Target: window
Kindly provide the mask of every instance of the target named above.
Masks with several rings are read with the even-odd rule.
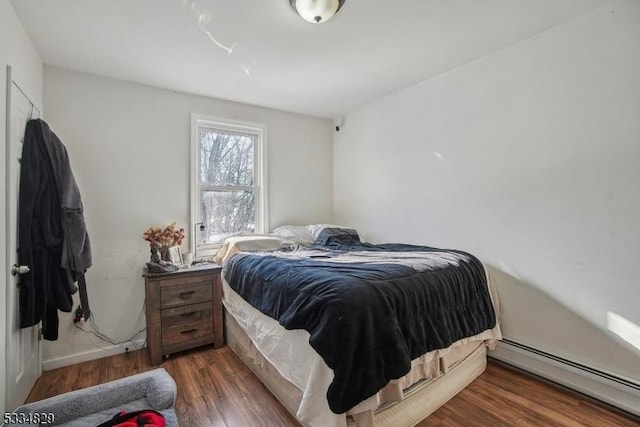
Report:
[[[192,221],[194,236],[192,244],[199,257],[212,254],[221,244],[226,237],[246,233],[265,233],[268,229],[267,218],[266,175],[265,159],[266,131],[265,126],[209,118],[192,115]]]

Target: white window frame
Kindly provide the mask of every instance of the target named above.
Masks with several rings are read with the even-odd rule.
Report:
[[[256,136],[256,145],[254,149],[254,184],[253,188],[256,194],[255,217],[255,234],[263,234],[269,231],[268,205],[267,138],[267,129],[266,125],[203,115],[191,113],[191,164],[190,197],[191,204],[190,213],[191,224],[190,231],[191,236],[190,240],[192,253],[194,254],[194,259],[210,258],[215,254],[223,242],[196,245],[196,233],[200,232],[197,226],[202,222],[201,207],[201,186],[199,174],[200,161],[199,128],[205,127],[218,129],[222,131],[239,132]]]

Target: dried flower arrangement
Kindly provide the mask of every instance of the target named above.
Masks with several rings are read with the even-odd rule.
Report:
[[[180,246],[185,236],[184,228],[176,229],[176,223],[174,222],[163,229],[156,227],[149,227],[143,234],[143,239],[149,242],[151,249],[167,248],[174,246]]]

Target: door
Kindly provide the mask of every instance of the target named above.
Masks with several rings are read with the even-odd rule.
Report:
[[[7,281],[6,298],[7,304],[6,319],[7,331],[6,354],[6,410],[11,411],[23,403],[41,372],[41,354],[39,325],[23,329],[19,328],[18,284],[19,274],[12,274],[12,266],[17,265],[18,209],[18,200],[20,165],[19,161],[22,151],[22,143],[27,120],[38,117],[39,113],[12,75],[12,68],[7,66],[7,99],[6,142],[7,146],[6,167],[6,185],[7,218],[6,225]]]

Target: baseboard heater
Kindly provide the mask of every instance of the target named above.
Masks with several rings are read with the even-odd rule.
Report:
[[[489,352],[489,357],[516,367],[539,376],[615,407],[636,417],[640,417],[640,384],[599,370],[504,338],[493,351]]]

